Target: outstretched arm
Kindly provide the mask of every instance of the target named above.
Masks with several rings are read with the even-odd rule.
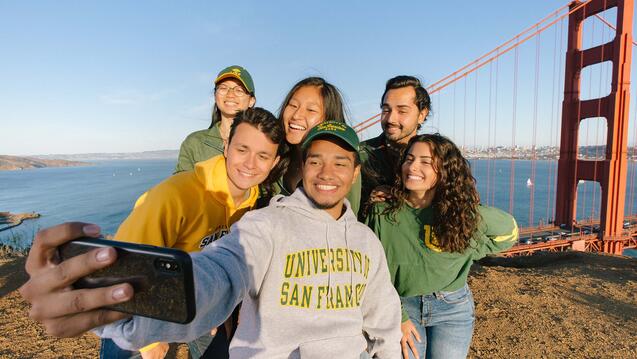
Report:
[[[494,207],[480,206],[479,211],[481,219],[478,226],[478,230],[474,238],[477,242],[477,249],[474,253],[473,259],[477,260],[489,254],[499,252],[507,249],[517,242],[519,235],[519,230],[515,219],[508,213]]]
[[[154,341],[177,342],[185,342],[193,340],[224,322],[230,315],[235,307],[250,292],[256,294],[265,275],[272,253],[272,243],[269,235],[263,232],[268,226],[250,213],[232,226],[229,234],[206,247],[201,252],[192,254],[193,266],[196,294],[196,315],[193,321],[186,325],[172,323],[136,316],[128,320],[105,326],[96,330],[96,334],[113,339],[118,346],[125,349],[138,349]]]

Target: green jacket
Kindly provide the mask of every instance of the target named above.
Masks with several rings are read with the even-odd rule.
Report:
[[[193,170],[195,163],[206,160],[218,155],[223,154],[224,148],[224,143],[221,137],[219,127],[219,122],[211,128],[194,132],[187,136],[181,145],[177,164],[175,168],[174,173],[191,170]]]
[[[384,185],[393,186],[395,183],[397,172],[396,166],[400,159],[397,154],[388,150],[386,143],[384,133],[377,137],[364,141],[360,145],[359,153],[361,160],[361,176],[362,181],[359,185],[359,195],[360,207],[364,207],[373,189],[379,186]],[[359,214],[359,220],[363,220],[362,211]]]
[[[468,248],[462,253],[444,252],[435,245],[435,235],[431,231],[434,217],[434,207],[417,209],[405,204],[396,214],[396,222],[391,221],[388,215],[381,214],[388,204],[376,203],[366,221],[368,225],[380,239],[385,251],[392,281],[399,295],[405,297],[429,294],[440,291],[456,291],[465,285],[470,268],[473,262],[491,253],[495,253],[511,247],[518,240],[518,228],[513,216],[496,208],[483,206],[479,206],[480,222]],[[403,309],[403,322],[409,318]]]

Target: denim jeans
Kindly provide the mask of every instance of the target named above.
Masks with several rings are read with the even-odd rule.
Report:
[[[473,331],[475,315],[473,296],[467,284],[462,288],[452,292],[437,292],[428,295],[408,297],[401,297],[402,304],[408,314],[411,321],[419,332],[421,342],[414,341],[420,358],[435,359],[443,358],[447,359],[466,358],[468,353]],[[410,349],[410,358],[415,358]]]
[[[141,358],[141,354],[137,351],[131,351],[122,349],[118,346],[110,339],[101,339],[100,346],[99,359],[137,359]]]
[[[101,339],[99,358],[102,359],[140,359],[141,355],[139,351],[131,351],[119,348],[111,339]],[[214,337],[209,334],[207,334],[187,344],[189,349],[190,358],[199,359],[207,349]]]

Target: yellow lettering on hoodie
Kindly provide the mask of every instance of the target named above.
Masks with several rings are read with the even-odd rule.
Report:
[[[321,303],[323,299],[324,297],[325,299],[325,295],[327,287],[325,286],[318,286],[318,290],[317,297],[318,298],[317,303],[317,309],[321,309]]]
[[[348,308],[353,306],[353,302],[352,287],[351,285],[345,285],[344,287],[346,306]]]
[[[293,270],[294,266],[294,255],[292,254],[293,255],[288,254],[286,257],[286,263],[284,271],[284,277],[286,278],[290,278],[292,275]]]
[[[340,288],[340,286],[336,286],[336,308],[339,309],[344,307],[344,305]]]
[[[339,248],[337,249],[336,250],[336,271],[339,272],[343,272],[343,267],[344,269],[343,262],[343,249]]]
[[[281,296],[280,301],[281,305],[287,305],[288,299],[288,294],[289,284],[288,282],[284,282],[282,283],[281,292]]]
[[[334,307],[334,295],[333,291],[331,287],[328,287],[328,292],[326,298],[327,302],[326,309],[333,309]]]
[[[311,304],[311,293],[312,295],[313,286],[303,286],[302,295],[300,306],[304,308],[309,308]]]
[[[314,269],[313,273],[316,274],[318,273],[319,263],[319,250],[315,249],[313,249],[311,250],[312,254],[311,254],[313,265],[313,269]]]
[[[296,272],[294,276],[295,278],[299,278],[303,277],[304,272],[306,263],[305,258],[304,252],[298,252],[297,255],[296,268]]]
[[[298,298],[298,285],[296,284],[294,284],[291,295],[290,296],[289,305],[293,306],[297,306],[299,305]]]
[[[345,248],[332,248],[330,249],[322,248],[320,249],[308,249],[292,253],[286,255],[283,273],[285,279],[294,278],[302,278],[331,273],[358,273],[367,280],[371,264],[370,258],[367,254]]]
[[[323,273],[327,273],[328,271],[328,269],[326,261],[326,257],[327,253],[326,249],[321,249],[319,250],[321,265],[321,272]]]

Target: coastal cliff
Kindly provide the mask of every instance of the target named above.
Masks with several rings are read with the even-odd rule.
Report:
[[[89,165],[89,163],[84,162],[53,159],[43,159],[28,157],[20,157],[16,156],[0,155],[0,170],[19,170],[35,168],[54,167],[83,166]]]

